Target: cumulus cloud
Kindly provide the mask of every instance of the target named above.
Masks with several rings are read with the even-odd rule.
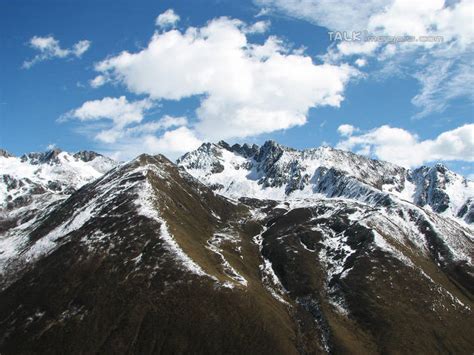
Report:
[[[349,124],[342,124],[344,125],[340,125],[337,130],[340,135],[343,136],[350,136],[356,131],[359,129]]]
[[[267,25],[248,25],[239,20],[222,17],[211,21],[202,28],[190,27],[183,32],[174,29],[153,35],[147,47],[140,51],[133,53],[126,51],[97,63],[96,68],[99,74],[112,81],[122,83],[132,93],[149,95],[153,99],[179,100],[199,95],[202,99],[196,111],[197,121],[194,127],[195,135],[205,139],[221,139],[252,136],[302,125],[306,123],[308,109],[323,106],[339,107],[344,98],[344,90],[349,80],[359,74],[355,68],[348,65],[315,64],[310,57],[286,47],[277,37],[271,36],[262,44],[250,43],[246,35],[252,31],[262,32]]]
[[[132,134],[133,135],[145,133],[154,133],[160,130],[164,130],[175,127],[187,126],[188,122],[186,118],[181,116],[177,117],[166,115],[164,115],[160,120],[147,122],[127,129],[125,133],[128,135]]]
[[[160,119],[144,122],[145,117],[150,109],[157,105],[152,101],[148,99],[128,101],[125,95],[117,98],[107,97],[100,100],[87,101],[79,107],[68,112],[61,117],[60,121],[73,120],[82,121],[83,125],[79,131],[93,138],[99,145],[99,149],[120,160],[132,158],[141,153],[162,153],[173,159],[190,150],[197,148],[202,143],[187,126],[188,122],[187,117],[164,115]]]
[[[247,33],[263,33],[265,32],[269,29],[270,25],[270,21],[258,21],[253,24],[247,27],[246,30]]]
[[[324,59],[335,63],[349,56],[363,55],[375,57],[382,66],[385,74],[390,71],[397,75],[399,67],[403,67],[405,72],[420,82],[420,93],[413,99],[413,103],[421,110],[416,117],[423,117],[436,112],[441,112],[455,99],[463,97],[473,100],[471,79],[473,75],[472,61],[474,38],[474,1],[470,0],[451,1],[447,0],[421,0],[416,2],[405,0],[373,0],[367,1],[343,0],[336,2],[328,0],[253,0],[263,8],[284,13],[294,17],[306,20],[334,31],[366,31],[373,35],[400,36],[414,36],[418,39],[422,36],[442,36],[442,42],[420,41],[394,43],[380,42],[338,42],[331,45]],[[468,74],[469,80],[463,82],[461,74]]]
[[[357,65],[359,67],[363,67],[367,65],[367,60],[363,58],[359,58],[355,60],[355,65]]]
[[[118,160],[128,160],[142,153],[157,154],[163,154],[173,161],[185,153],[197,148],[203,143],[194,134],[194,132],[185,126],[182,126],[177,128],[165,131],[158,136],[149,132],[147,133],[138,133],[133,129],[128,130],[122,138],[111,144],[103,145],[101,150]]]
[[[93,79],[89,81],[90,86],[94,88],[97,88],[103,85],[107,82],[107,78],[106,77],[102,75],[98,75]]]
[[[157,17],[155,22],[156,26],[163,28],[165,28],[174,27],[180,19],[180,16],[175,13],[173,9],[168,9]]]
[[[137,101],[129,102],[124,95],[118,98],[106,97],[100,100],[94,100],[85,102],[78,108],[71,110],[60,118],[61,122],[72,118],[84,122],[88,122],[101,120],[110,122],[106,128],[95,133],[95,139],[107,143],[112,143],[123,136],[125,127],[142,121],[144,117],[144,113],[153,106],[153,102],[147,99]]]
[[[59,41],[52,36],[43,37],[35,36],[30,39],[29,43],[30,47],[39,52],[36,56],[31,59],[24,62],[22,67],[27,69],[39,62],[55,58],[59,58],[74,57],[79,58],[89,49],[91,42],[87,40],[82,40],[76,43],[70,48],[65,49],[60,47]]]
[[[124,97],[89,101],[64,115],[62,119],[74,119],[83,122],[82,131],[100,143],[102,148],[118,158],[125,159],[142,152],[163,153],[172,158],[197,147],[204,140],[210,140],[248,137],[302,125],[306,123],[308,111],[312,107],[325,106],[339,107],[344,98],[344,90],[350,79],[359,75],[359,71],[350,65],[317,64],[301,50],[293,50],[276,36],[268,36],[263,42],[253,43],[247,36],[266,33],[270,25],[270,21],[259,21],[249,24],[239,20],[224,17],[212,20],[200,28],[190,27],[182,31],[173,28],[180,16],[169,10],[157,17],[157,24],[161,29],[154,33],[147,47],[137,52],[123,52],[118,55],[109,57],[95,65],[98,75],[89,82],[92,87],[97,87],[110,83],[124,85],[132,94],[147,95],[147,99],[130,102]],[[181,100],[190,97],[201,98],[191,123],[184,117],[165,116],[155,121],[144,121],[144,116],[160,100]]]
[[[148,142],[150,147],[155,151],[167,153],[170,155],[170,153],[177,153],[182,154],[189,151],[197,148],[202,142],[196,138],[191,130],[186,127],[179,127],[179,128],[165,132],[161,137],[157,138],[155,136],[149,137],[150,141]]]
[[[120,127],[124,127],[130,123],[139,122],[143,119],[144,111],[152,107],[152,102],[146,99],[144,100],[129,102],[124,95],[118,98],[106,97],[100,100],[88,101],[82,104],[82,106],[67,113],[65,117],[68,118],[75,118],[84,121],[107,119],[112,120],[115,125]]]
[[[376,128],[366,133],[355,135],[350,135],[337,144],[337,148],[341,149],[357,151],[359,153],[376,157],[402,166],[409,167],[419,166],[424,163],[440,160],[445,161],[457,160],[464,161],[474,161],[474,124],[467,124],[452,130],[448,131],[442,133],[434,139],[419,140],[418,136],[400,128],[391,127],[386,125]]]

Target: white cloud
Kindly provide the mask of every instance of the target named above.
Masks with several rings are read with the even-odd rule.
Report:
[[[153,102],[147,99],[131,102],[128,101],[125,96],[117,98],[106,97],[100,100],[87,101],[78,108],[70,111],[61,117],[60,120],[76,119],[83,122],[88,122],[102,120],[111,122],[106,128],[95,132],[95,139],[107,143],[113,143],[123,136],[126,127],[132,124],[140,123],[143,120],[145,112],[153,106]]]
[[[187,97],[202,95],[201,103],[196,112],[198,120],[194,129],[196,135],[204,139],[221,139],[252,136],[305,124],[308,111],[311,107],[326,106],[338,107],[342,101],[345,87],[350,79],[359,73],[356,69],[348,65],[315,64],[310,57],[286,48],[281,40],[270,36],[264,44],[249,43],[247,37],[249,26],[238,20],[218,17],[201,28],[190,27],[184,32],[173,30],[154,34],[147,47],[136,53],[125,52],[96,64],[97,71],[111,80],[122,83],[133,93],[149,95],[153,99],[180,100]]]
[[[354,42],[343,42],[333,43],[323,59],[336,64],[347,57],[357,55],[374,56],[382,66],[385,74],[390,71],[395,75],[402,69],[404,73],[410,75],[419,81],[421,87],[420,92],[412,101],[420,110],[417,117],[422,117],[437,112],[442,112],[453,99],[463,97],[473,100],[472,79],[474,71],[472,64],[474,37],[474,0],[420,0],[415,2],[408,0],[372,0],[363,2],[352,0],[333,1],[329,0],[253,0],[263,8],[284,13],[294,17],[306,20],[334,31],[362,31],[367,30],[369,34],[395,36],[442,36],[442,43],[417,41],[396,43]],[[469,80],[460,79],[467,74]]]
[[[340,125],[337,130],[340,135],[343,136],[350,136],[356,131],[359,129],[349,124],[342,124],[344,125]]]
[[[155,151],[165,152],[164,154],[176,153],[181,154],[188,152],[197,148],[202,142],[196,138],[193,132],[186,127],[178,127],[180,128],[165,132],[159,139],[153,136],[149,138],[148,145]]]
[[[380,159],[384,160],[407,167],[412,167],[420,165],[426,162],[430,162],[439,160],[446,161],[454,160],[469,161],[474,161],[474,124],[467,124],[452,130],[444,132],[434,139],[423,140],[419,140],[418,136],[400,128],[396,128],[385,125],[374,129],[366,133],[358,135],[352,135],[338,143],[337,148],[348,150],[353,150],[359,153],[367,155],[372,155]]]
[[[91,42],[87,40],[82,40],[73,45],[72,52],[71,52],[74,56],[79,57],[80,57],[89,49]]]
[[[156,26],[163,28],[165,28],[174,27],[180,19],[180,16],[175,13],[173,9],[168,9],[157,17],[155,22]]]
[[[186,127],[182,126],[175,129],[167,131],[158,136],[148,133],[135,135],[129,133],[115,143],[102,146],[102,150],[111,156],[118,160],[128,160],[142,153],[157,154],[162,154],[173,160],[187,152],[195,149],[203,143],[199,139],[195,137],[194,132]]]
[[[163,128],[167,128],[180,126],[184,126],[188,123],[186,118],[182,116],[176,117],[168,115],[166,115],[159,121]]]
[[[82,121],[87,121],[105,119],[112,120],[116,126],[123,127],[131,123],[140,122],[143,118],[144,112],[148,109],[152,107],[152,102],[148,99],[133,102],[129,102],[124,95],[118,98],[106,97],[100,100],[88,101],[82,104],[82,106],[67,113],[66,117],[78,119]]]
[[[269,10],[271,9],[265,8],[261,8],[257,14],[255,16],[256,18],[269,15],[271,11]]]
[[[355,65],[356,65],[361,68],[362,67],[366,66],[367,64],[367,60],[363,58],[359,58],[355,60]]]
[[[87,101],[77,108],[70,111],[61,117],[59,121],[72,120],[78,120],[84,124],[78,129],[82,133],[94,139],[99,144],[98,149],[120,160],[130,159],[142,153],[164,154],[170,158],[174,159],[188,151],[196,148],[202,143],[188,127],[187,117],[165,115],[158,120],[143,122],[146,114],[155,104],[149,99],[129,101],[124,96],[116,98],[107,97],[100,100]]]
[[[30,39],[29,43],[30,47],[40,52],[30,60],[25,61],[22,67],[27,69],[39,62],[56,58],[76,57],[79,58],[89,49],[91,42],[87,40],[82,40],[73,45],[73,47],[69,49],[64,49],[60,47],[59,41],[52,36],[43,37],[35,36]]]
[[[246,28],[246,33],[264,33],[269,30],[270,25],[270,21],[258,21],[251,25]]]
[[[98,75],[93,79],[89,81],[89,83],[93,88],[97,88],[103,85],[107,82],[107,78],[106,77],[102,75]]]
[[[463,61],[447,60],[438,60],[430,65],[424,70],[414,75],[421,84],[421,91],[412,99],[412,103],[421,109],[414,118],[421,118],[437,112],[443,112],[448,106],[451,100],[462,97],[467,97],[472,101],[474,101],[474,72],[472,69],[472,65]]]
[[[266,9],[266,14],[271,9],[279,12],[283,12],[293,17],[306,20],[320,26],[339,31],[349,31],[366,29],[370,18],[373,13],[377,13],[383,10],[390,2],[390,0],[371,0],[367,1],[349,0],[341,0],[337,1],[331,0],[253,0],[256,4]]]
[[[157,121],[153,121],[134,126],[126,130],[127,135],[134,135],[144,133],[155,133],[156,131],[163,130],[175,127],[187,126],[188,122],[186,118],[181,116],[177,117],[166,115],[161,118],[161,119]]]

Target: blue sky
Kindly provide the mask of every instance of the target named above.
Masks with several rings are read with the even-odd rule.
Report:
[[[0,76],[0,146],[16,154],[44,150],[52,144],[69,151],[95,149],[120,159],[129,159],[140,152],[163,153],[174,158],[205,140],[261,143],[269,138],[298,149],[326,144],[351,150],[407,166],[442,162],[466,176],[473,174],[473,51],[472,1],[427,1],[418,8],[400,0],[373,0],[360,7],[352,0],[336,3],[291,0],[219,1],[89,1],[56,0],[34,1],[4,1],[0,1]],[[330,41],[328,31],[357,31],[366,29],[374,34],[397,35],[434,35],[443,37],[443,43],[403,43],[397,44]]]

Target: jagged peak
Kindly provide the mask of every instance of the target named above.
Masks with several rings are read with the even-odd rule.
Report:
[[[303,158],[307,155],[317,154],[319,152],[323,153],[326,152],[334,154],[340,154],[352,156],[358,156],[368,160],[374,160],[369,157],[361,156],[355,153],[338,149],[327,145],[314,148],[310,148],[298,149],[283,145],[273,140],[267,140],[262,145],[245,143],[241,144],[237,143],[232,145],[223,140],[216,143],[207,142],[202,143],[200,147],[194,151],[189,152],[177,159],[178,163],[191,156],[199,152],[215,155],[219,155],[221,149],[240,155],[246,158],[254,158],[259,161],[266,158],[268,156],[272,156],[273,158],[278,155],[282,155],[284,152],[295,153],[301,153]],[[385,163],[393,165],[392,163],[384,162]]]
[[[6,150],[2,149],[0,149],[0,157],[11,158],[9,157],[13,157],[15,156]]]
[[[85,162],[89,162],[98,157],[103,157],[103,155],[94,151],[88,150],[83,150],[76,152],[73,156],[74,158],[79,159]]]
[[[22,155],[20,159],[21,159],[22,162],[29,161],[33,164],[39,164],[52,162],[56,160],[58,156],[63,151],[59,148],[55,148],[42,152],[33,152]]]
[[[461,176],[462,175],[458,174],[450,169],[444,164],[439,162],[431,166],[425,165],[423,165],[414,169],[413,172],[415,174],[420,174],[424,175],[431,174],[435,174],[439,173],[445,175],[447,174],[452,175],[457,175]]]
[[[202,143],[195,151],[200,151],[204,150],[207,151],[213,148],[218,147],[222,148],[224,147],[219,144],[228,144],[226,143],[227,142],[221,141],[217,143],[207,142]],[[187,154],[191,152],[188,152],[184,154]]]
[[[262,146],[263,147],[282,147],[279,143],[274,140],[267,140],[267,142],[266,140]]]
[[[232,153],[240,155],[246,158],[253,158],[260,162],[268,157],[275,161],[276,156],[286,153],[294,153],[300,155],[302,159],[315,157],[321,155],[330,160],[332,155],[337,159],[354,159],[359,162],[364,161],[371,165],[382,166],[393,170],[410,171],[414,174],[420,174],[424,175],[430,172],[432,173],[437,172],[444,174],[450,174],[459,175],[451,170],[444,164],[439,162],[431,166],[424,165],[413,169],[408,169],[393,163],[333,147],[328,145],[323,145],[318,147],[298,149],[283,145],[274,140],[267,140],[262,145],[245,143],[237,143],[232,145],[223,140],[216,143],[207,142],[202,144],[197,150],[185,154],[177,160],[178,164],[183,161],[186,157],[191,157],[195,154],[205,153],[216,156],[220,156],[220,151],[223,149]]]
[[[232,150],[230,144],[223,140],[220,140],[216,145],[230,151]]]
[[[447,166],[442,163],[439,162],[437,163],[433,166],[433,170],[434,169],[442,173],[444,173],[448,171],[450,171],[450,170]]]

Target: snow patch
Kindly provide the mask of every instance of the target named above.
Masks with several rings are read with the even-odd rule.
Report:
[[[225,241],[236,243],[239,238],[233,235],[224,233],[217,233],[219,234],[214,234],[212,238],[208,240],[208,249],[218,255],[221,260],[221,263],[225,274],[231,278],[232,280],[245,287],[249,286],[248,285],[248,281],[239,273],[234,269],[226,259],[221,248],[221,244]]]
[[[154,198],[155,194],[153,188],[149,182],[145,181],[138,187],[138,197],[136,201],[137,211],[139,214],[160,223],[160,237],[163,241],[167,250],[174,256],[180,266],[192,273],[199,276],[206,276],[215,279],[214,277],[208,274],[195,262],[182,249],[169,231],[168,227],[164,219],[161,218],[158,212],[158,208],[155,204],[155,200]],[[142,168],[140,171],[145,172],[148,170]]]

